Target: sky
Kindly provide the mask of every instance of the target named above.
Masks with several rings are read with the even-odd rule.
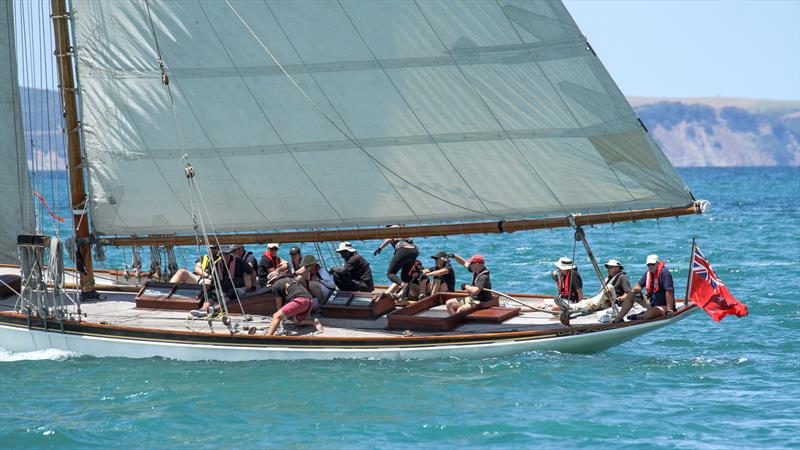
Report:
[[[567,8],[623,92],[629,96],[675,97],[710,97],[717,96],[800,101],[800,0],[564,0]],[[27,4],[29,17],[38,15],[37,7],[32,7],[31,0],[14,0],[19,15],[19,4]],[[18,29],[17,40],[20,45],[20,33]]]
[[[601,60],[625,94],[631,96],[682,97],[735,97],[800,101],[800,0],[613,0],[566,0],[565,5]]]

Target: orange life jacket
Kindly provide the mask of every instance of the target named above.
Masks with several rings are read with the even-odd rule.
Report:
[[[559,295],[564,298],[570,298],[570,286],[572,270],[569,270],[566,275],[562,274],[561,276],[559,286]]]
[[[281,263],[281,259],[278,255],[274,256],[269,252],[269,248],[264,252],[263,256],[270,260],[272,264],[272,268],[277,269],[278,265]]]
[[[657,267],[655,275],[649,270],[647,271],[646,276],[646,288],[648,295],[659,291],[660,289],[659,281],[661,272],[664,267],[664,261],[657,262]]]

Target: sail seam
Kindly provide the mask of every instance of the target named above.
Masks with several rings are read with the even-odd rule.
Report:
[[[270,13],[281,32],[300,61],[302,66],[306,66],[306,62],[298,50],[268,2],[264,0],[265,6]],[[309,72],[309,75],[317,89],[318,89],[349,134],[354,135],[352,130],[342,116],[316,78],[313,73]],[[375,167],[387,183],[396,193],[402,199],[398,191],[385,174],[381,171],[375,162],[370,159],[370,161]],[[406,205],[414,215],[414,212],[406,202]],[[337,215],[342,219],[342,217],[337,210]],[[277,62],[273,57],[273,61]]]
[[[251,98],[257,106],[265,120],[287,151],[302,172],[335,214],[341,219],[342,216],[325,195],[288,146],[283,138],[265,112],[261,104],[256,98],[245,77],[240,74],[239,77],[247,90]],[[218,41],[227,58],[238,72],[238,69],[230,55],[230,53],[202,5],[199,0],[197,4],[208,22],[210,27]],[[250,197],[247,192],[236,179],[232,176],[236,184],[247,198],[249,203],[253,206],[266,221],[271,222]]]
[[[229,0],[225,0],[226,3],[261,46],[282,70],[286,76],[294,86],[303,96],[328,122],[357,147],[361,151],[382,168],[396,176],[411,187],[420,191],[449,205],[484,216],[489,216],[491,215],[449,201],[435,194],[421,188],[410,181],[378,160],[357,143],[357,141],[347,133],[321,109],[317,103],[313,101],[307,93],[299,85],[289,73],[285,71],[280,63],[233,6],[231,4]]]
[[[530,168],[533,173],[541,182],[556,202],[566,214],[568,212],[558,197],[549,185],[544,180],[538,171],[520,149],[518,145],[510,136],[506,128],[499,119],[494,111],[489,105],[481,93],[464,71],[457,61],[454,60],[455,66],[463,78],[472,89],[475,94],[481,101],[484,106],[489,112],[509,142],[520,155]],[[444,49],[447,50],[447,46],[437,31],[434,27],[417,0],[413,0],[415,5],[431,30]]]
[[[472,187],[446,154],[417,113],[411,106],[407,99],[403,94],[387,71],[380,62],[372,49],[368,44],[361,33],[356,26],[351,17],[347,12],[340,0],[336,1],[353,28],[353,29],[379,66],[384,75],[388,80],[398,95],[403,101],[406,106],[422,128],[430,138],[433,144],[439,151],[459,178],[488,213],[490,212],[489,208]]]

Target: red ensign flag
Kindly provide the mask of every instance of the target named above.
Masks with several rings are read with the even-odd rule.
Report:
[[[708,262],[697,246],[695,246],[691,265],[692,269],[691,282],[689,294],[689,299],[694,303],[702,308],[717,322],[729,314],[734,314],[739,317],[748,315],[748,309],[746,305],[737,301],[722,282],[716,275]]]

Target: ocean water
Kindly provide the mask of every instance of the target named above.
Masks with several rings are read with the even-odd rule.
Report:
[[[668,261],[681,298],[685,287],[690,246],[693,236],[731,292],[750,307],[748,318],[727,318],[717,325],[703,313],[597,355],[534,353],[479,360],[442,359],[427,361],[346,360],[326,362],[184,362],[160,359],[100,359],[53,350],[29,353],[0,353],[0,448],[509,448],[677,448],[700,449],[735,448],[800,448],[800,308],[795,290],[800,286],[800,168],[680,169],[696,196],[712,201],[712,211],[706,215],[587,228],[587,236],[599,259],[620,258],[633,280],[643,273],[645,255],[656,252]],[[426,239],[418,241],[424,256],[443,249],[466,255],[478,251],[486,256],[496,288],[503,291],[551,293],[554,289],[547,275],[553,260],[574,254],[568,229],[519,234]],[[580,247],[576,253],[588,292],[600,288]],[[105,267],[120,267],[129,255],[109,250]],[[372,259],[378,281],[390,254]],[[367,255],[377,242],[355,243]],[[459,282],[467,280],[467,271],[460,271]],[[191,258],[191,249],[185,249],[182,257]]]

